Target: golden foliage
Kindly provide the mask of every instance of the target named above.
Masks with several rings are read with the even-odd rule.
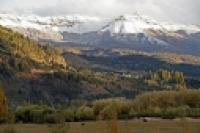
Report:
[[[50,66],[55,65],[57,65],[65,67],[67,65],[65,60],[61,55],[60,51],[59,51],[52,47],[48,46],[43,46],[38,44],[34,41],[18,33],[16,33],[11,30],[0,26],[0,52],[5,52],[10,55],[14,57],[18,57],[26,59],[29,59],[35,62],[36,63]]]

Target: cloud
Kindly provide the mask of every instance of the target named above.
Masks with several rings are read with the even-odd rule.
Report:
[[[106,17],[111,17],[109,16],[115,17],[124,14],[129,14],[137,11],[150,16],[157,19],[172,21],[176,21],[180,22],[189,23],[199,24],[200,20],[200,7],[199,9],[200,1],[198,0],[0,0],[0,9],[5,10],[13,11],[21,13],[33,13],[41,15],[56,15],[73,14],[92,15],[96,15]]]

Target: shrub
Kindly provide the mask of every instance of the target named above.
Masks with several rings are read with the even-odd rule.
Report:
[[[92,108],[85,106],[80,107],[76,112],[75,115],[76,120],[92,120],[96,117],[94,117],[94,113]]]
[[[128,100],[123,98],[116,98],[114,99],[108,99],[98,100],[93,103],[93,107],[95,115],[98,116],[99,114],[103,114],[105,118],[110,118],[109,113],[115,113],[111,111],[115,111],[117,115],[117,117],[124,115],[128,115],[131,109],[131,101]]]
[[[119,111],[119,110],[116,103],[113,102],[112,104],[107,106],[108,107],[105,107],[103,111],[104,117],[106,119],[117,119]]]
[[[193,115],[197,115],[199,114],[197,108],[199,108],[200,104],[200,90],[189,90],[187,91],[183,91],[179,92],[173,91],[167,91],[155,92],[145,93],[136,97],[133,102],[133,110],[139,114],[145,116],[174,116],[181,117]]]
[[[16,120],[17,122],[20,121],[27,123],[27,122],[40,123],[59,123],[64,121],[64,115],[60,112],[59,112],[54,109],[50,108],[46,106],[39,106],[35,105],[32,105],[28,106],[22,106],[17,108],[15,114]]]
[[[62,113],[64,117],[66,122],[70,122],[74,121],[74,119],[75,115],[74,110],[70,109],[66,109],[62,111]]]
[[[200,117],[200,108],[190,108],[188,116],[193,117],[198,117],[196,118]]]
[[[61,123],[65,122],[65,119],[62,113],[60,112],[56,112],[51,114],[46,115],[45,120],[46,123],[56,124],[57,123]]]

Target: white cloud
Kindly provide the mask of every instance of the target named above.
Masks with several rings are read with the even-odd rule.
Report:
[[[199,6],[200,2],[199,0],[0,0],[0,6],[1,10],[10,10],[22,13],[35,13],[41,15],[52,15],[75,14],[93,15],[106,16],[117,16],[123,14],[129,14],[138,11],[145,14],[153,17],[157,19],[176,21],[199,24],[200,20],[200,16],[199,14],[200,10]]]

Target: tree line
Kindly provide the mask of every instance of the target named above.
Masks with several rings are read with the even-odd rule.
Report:
[[[29,103],[25,103],[13,109],[8,111],[8,108],[6,104],[6,98],[1,88],[0,97],[0,114],[1,122],[11,121],[15,122],[32,123],[50,123],[71,122],[76,121],[97,120],[101,119],[106,120],[117,118],[115,119],[128,119],[144,117],[153,117],[166,118],[171,119],[179,117],[200,117],[200,90],[171,91],[159,91],[142,93],[133,99],[117,98],[101,99],[93,101],[75,100],[71,101],[69,105],[63,106],[52,106],[40,104],[37,105]]]

